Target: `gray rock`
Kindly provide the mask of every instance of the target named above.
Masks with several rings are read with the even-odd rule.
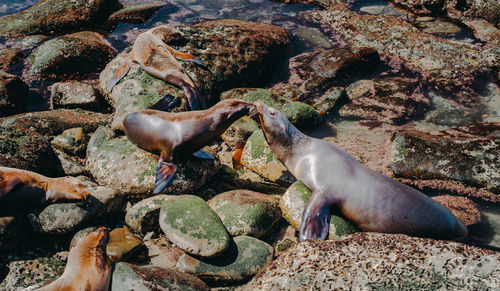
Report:
[[[87,141],[88,143],[88,136],[83,132],[83,128],[77,127],[78,128],[73,128],[65,130],[59,135],[55,136],[51,141],[51,145],[56,148],[64,151],[70,154],[79,154],[85,152]]]
[[[13,75],[0,71],[0,117],[11,115],[23,112],[25,112],[29,91],[28,87],[22,79],[17,76]]]
[[[7,70],[13,65],[19,62],[23,59],[24,55],[19,49],[13,48],[9,48],[5,49],[0,49],[0,70]]]
[[[0,290],[18,290],[35,285],[39,287],[43,286],[45,282],[53,280],[59,277],[63,273],[65,266],[65,262],[54,258],[37,258],[37,259],[22,261],[16,261],[10,262],[8,266],[9,272],[0,284]]]
[[[161,207],[171,196],[169,195],[157,195],[145,199],[140,201],[127,210],[125,217],[125,223],[133,230],[138,233],[145,234],[151,231],[159,232],[160,229],[158,220]]]
[[[169,241],[163,236],[156,239],[146,240],[145,239],[144,244],[148,250],[148,256],[150,259],[150,264],[154,266],[165,268],[175,268],[176,265],[179,259],[185,252],[178,248]]]
[[[239,119],[235,122],[223,133],[222,137],[225,142],[229,145],[233,147],[240,148],[244,147],[247,140],[253,132],[259,129],[258,123],[247,116]]]
[[[162,230],[168,239],[181,249],[191,254],[207,257],[215,256],[221,254],[229,247],[230,239],[228,233],[220,219],[204,200],[199,197],[191,195],[173,196],[165,202],[161,208],[159,221]]]
[[[101,97],[99,92],[93,85],[80,82],[66,82],[62,83],[56,83],[52,85],[51,90],[50,102],[51,102],[53,108],[80,108],[90,110],[96,110],[100,109],[101,101]]]
[[[322,290],[345,289],[376,290],[458,290],[497,289],[500,283],[500,253],[454,242],[415,238],[400,234],[357,233],[337,241],[305,241],[291,248],[266,267],[260,275],[238,290],[303,290],[307,289]]]

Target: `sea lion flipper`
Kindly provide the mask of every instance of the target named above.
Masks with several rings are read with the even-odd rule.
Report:
[[[119,67],[113,76],[109,83],[108,87],[108,91],[111,92],[114,86],[120,82],[123,77],[127,74],[131,67],[131,65],[130,60],[127,60],[123,65]]]
[[[208,152],[201,149],[193,153],[193,156],[200,159],[215,159],[215,156],[212,154]]]
[[[207,108],[205,102],[201,96],[199,96],[197,92],[193,87],[187,85],[182,87],[185,93],[188,100],[188,102],[192,111],[196,110],[205,109]]]
[[[169,46],[167,46],[167,47],[169,51],[175,58],[176,59],[182,61],[192,62],[206,69],[208,67],[198,58],[188,53],[184,53],[176,50],[173,48]]]
[[[322,193],[317,193],[315,192],[306,206],[303,212],[302,217],[300,230],[299,241],[310,239],[318,239],[323,240],[327,239],[329,232],[329,227],[331,215],[329,209],[330,204]]]
[[[177,171],[177,165],[173,163],[169,163],[164,161],[160,158],[157,165],[156,170],[156,176],[154,194],[158,194],[164,189],[166,188],[171,181]]]
[[[167,94],[164,96],[158,101],[154,104],[149,107],[149,109],[164,111],[165,111],[180,104],[181,100],[179,97],[174,97],[173,95]]]

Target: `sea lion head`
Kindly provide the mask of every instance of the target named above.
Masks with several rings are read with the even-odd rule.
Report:
[[[110,265],[110,260],[107,255],[106,250],[107,245],[109,240],[109,232],[106,227],[101,227],[95,231],[88,234],[77,242],[77,243],[70,251],[68,259],[68,264],[72,261],[78,262],[82,267],[97,268],[100,270],[107,270]]]
[[[50,179],[47,188],[47,200],[51,202],[62,200],[85,200],[89,197],[90,193],[86,190],[86,186],[82,184],[79,180],[73,177],[62,177],[60,178],[56,178]]]
[[[252,116],[257,114],[254,103],[249,103],[242,100],[236,99],[227,99],[219,102],[214,106],[216,111],[220,113],[222,118],[231,123],[246,115]]]

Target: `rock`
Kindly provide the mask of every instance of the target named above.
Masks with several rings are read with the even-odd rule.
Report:
[[[78,82],[65,82],[63,83],[56,83],[52,85],[51,90],[50,102],[51,102],[53,108],[80,108],[90,110],[99,110],[101,106],[101,96],[97,89],[91,84]]]
[[[217,101],[221,91],[240,86],[255,86],[265,83],[272,72],[272,66],[288,40],[286,31],[281,28],[272,25],[228,19],[204,22],[190,27],[178,27],[183,34],[171,36],[177,50],[198,56],[210,70],[205,70],[189,62],[181,63],[183,69],[192,79],[200,93],[208,100],[209,105]],[[182,104],[172,110],[176,112],[181,111],[188,106],[182,90],[175,87],[144,72],[138,64],[133,64],[127,75],[109,92],[108,85],[115,72],[128,58],[128,51],[126,50],[109,63],[99,76],[100,88],[109,98],[109,102],[116,108],[112,128],[121,129],[124,116],[129,113],[149,107],[167,94],[182,98]],[[176,46],[182,43],[186,45]]]
[[[165,6],[165,4],[141,4],[143,5],[130,6],[126,7],[115,12],[109,16],[108,21],[117,23],[120,22],[130,23],[137,24],[141,24],[146,22],[155,14],[156,14],[159,9]]]
[[[341,240],[331,241],[305,241],[291,248],[287,252],[271,263],[257,276],[239,290],[268,290],[272,289],[303,290],[310,288],[316,290],[351,289],[379,289],[444,290],[455,289],[472,290],[484,288],[495,289],[500,283],[499,253],[467,245],[449,241],[438,241],[431,239],[415,238],[400,234],[356,233]]]
[[[238,236],[233,239],[230,248],[223,256],[214,258],[200,260],[187,254],[182,255],[177,264],[178,270],[192,274],[205,281],[221,283],[240,282],[257,274],[264,265],[271,261],[273,254],[273,248],[268,244],[255,238],[247,236]]]
[[[150,259],[150,264],[154,266],[165,268],[175,268],[179,258],[185,253],[174,245],[165,238],[161,237],[157,239],[143,241],[148,250],[148,256]]]
[[[447,208],[458,218],[463,222],[465,226],[469,226],[477,223],[481,221],[481,213],[477,204],[470,199],[466,197],[460,197],[448,195],[439,195],[431,198],[441,204]]]
[[[6,40],[5,45],[14,48],[24,51],[30,51],[37,47],[39,45],[44,41],[47,40],[48,37],[44,35],[31,35],[33,36],[21,37],[17,38],[9,39]]]
[[[394,16],[380,15],[362,15],[350,10],[346,4],[338,2],[331,5],[328,10],[322,11],[317,10],[303,15],[310,21],[320,23],[323,29],[327,31],[332,38],[350,44],[354,49],[368,46],[377,50],[381,55],[385,55],[389,62],[398,69],[409,70],[418,75],[431,86],[438,88],[460,104],[472,107],[477,105],[478,99],[476,94],[470,94],[471,89],[481,75],[494,73],[498,54],[492,46],[473,46],[447,40],[421,32],[411,24]]]
[[[113,229],[109,234],[109,241],[106,249],[106,253],[112,261],[122,261],[134,251],[138,246],[142,245],[142,240],[135,235],[126,227],[122,227]]]
[[[280,228],[268,238],[266,240],[272,243],[274,250],[274,256],[276,257],[280,255],[293,246],[298,243],[297,230],[292,226],[287,223],[282,223]]]
[[[83,31],[54,38],[45,42],[33,51],[29,56],[29,60],[30,64],[29,73],[34,76],[54,80],[59,80],[84,76],[99,71],[116,55],[116,51],[107,40],[97,33],[88,31]]]
[[[61,169],[64,175],[69,176],[77,176],[81,175],[86,174],[85,166],[84,162],[81,158],[68,155],[68,154],[60,150],[56,149],[54,149],[54,153],[56,154],[60,164]]]
[[[296,230],[300,230],[300,227],[302,215],[307,203],[312,195],[312,192],[300,181],[293,183],[281,198],[279,204],[283,214],[283,216]],[[339,216],[335,215],[331,215],[329,233],[329,239],[337,239],[342,236],[347,234],[351,234],[359,231],[353,224]]]
[[[10,262],[8,266],[9,272],[0,284],[0,290],[18,290],[35,285],[39,287],[43,286],[43,283],[56,279],[64,272],[65,262],[54,258],[44,258],[38,258],[31,260]]]
[[[267,105],[275,108],[281,112],[296,126],[300,128],[311,128],[317,125],[320,121],[320,115],[309,105],[299,102],[294,102],[289,100],[272,94],[269,90],[256,88],[236,88],[222,93],[221,100],[234,98],[243,100],[247,102],[252,102],[261,101]]]
[[[171,269],[152,266],[138,266],[127,263],[121,262],[116,264],[112,277],[112,284],[110,290],[114,291],[131,290],[184,290],[188,291],[203,290],[209,291],[208,287],[204,282],[193,276]]]
[[[281,212],[278,205],[278,199],[274,197],[260,193],[246,190],[235,190],[222,193],[214,197],[208,201],[209,206],[215,211],[230,234],[232,236],[246,235],[256,237],[260,237],[267,233],[281,218]]]
[[[420,80],[416,79],[400,77],[393,77],[391,78],[375,79],[370,81],[366,80],[361,80],[350,85],[346,90],[349,98],[350,102],[339,109],[340,116],[346,118],[358,118],[372,120],[394,124],[400,124],[405,123],[424,113],[430,106],[430,100],[424,95]]]
[[[7,49],[0,49],[0,70],[6,70],[10,68],[13,65],[19,62],[23,59],[24,55],[19,49],[13,48],[9,48]]]
[[[130,143],[125,136],[115,136],[112,130],[107,127],[99,127],[92,136],[87,147],[87,156],[86,167],[100,185],[105,185],[111,188],[116,189],[122,193],[133,194],[140,196],[149,196],[153,191],[156,174],[157,156],[143,150]],[[163,190],[163,193],[174,194],[187,193],[191,193],[196,189],[200,187],[211,178],[214,173],[220,168],[220,164],[218,160],[204,160],[191,157],[188,158],[178,163],[178,170],[170,185]]]
[[[59,160],[51,146],[51,142],[52,136],[60,134],[65,130],[71,128],[82,127],[84,132],[92,132],[99,126],[108,123],[108,116],[104,114],[78,110],[55,110],[51,111],[37,112],[21,114],[4,118],[0,118],[0,164],[6,167],[10,167],[33,171],[48,176],[53,176],[62,175],[62,171]]]
[[[207,257],[215,256],[224,252],[229,246],[230,240],[229,235],[220,219],[204,200],[199,197],[190,195],[173,196],[165,202],[162,206],[159,219],[161,229],[169,240],[181,249],[191,254]]]
[[[262,130],[256,130],[249,138],[243,150],[241,158],[241,164],[262,176],[274,182],[278,181],[290,184],[296,180],[293,176],[282,163],[278,161],[266,141]]]
[[[169,195],[157,195],[145,199],[140,201],[127,210],[125,217],[125,223],[134,231],[143,234],[153,231],[158,233],[160,229],[158,219],[161,206],[172,196]]]
[[[243,148],[247,140],[253,132],[259,129],[259,124],[247,116],[244,116],[232,124],[222,135],[222,139],[229,145],[236,148]]]
[[[98,0],[94,1],[78,0],[71,1],[61,0],[44,0],[23,11],[15,14],[5,16],[0,18],[0,36],[20,36],[40,34],[49,35],[66,33],[101,27],[103,23],[112,12],[121,8],[122,6],[117,0]]]
[[[65,151],[69,153],[78,154],[84,152],[86,148],[86,144],[88,140],[87,136],[84,137],[83,128],[80,127],[76,128],[71,128],[63,131],[61,134],[54,137],[51,142],[51,145],[56,148]]]
[[[451,179],[473,186],[481,187],[498,194],[500,190],[500,168],[500,159],[498,155],[500,142],[500,123],[479,123],[453,129],[433,132],[411,131],[405,131],[397,133],[393,136],[393,140],[389,165],[396,176],[417,180],[434,179],[440,179],[444,180]],[[431,161],[440,161],[437,163]]]
[[[421,20],[417,19],[417,20],[414,24],[417,28],[423,32],[443,37],[454,35],[462,31],[462,29],[456,25],[450,22],[439,20]]]
[[[430,110],[425,113],[425,121],[438,125],[442,125],[450,127],[455,127],[473,123],[481,122],[483,113],[480,106],[476,107],[466,108],[455,103],[432,91],[428,93],[432,106]]]
[[[0,71],[0,117],[11,115],[23,112],[26,110],[26,106],[29,93],[29,89],[22,79],[15,75],[13,75]]]

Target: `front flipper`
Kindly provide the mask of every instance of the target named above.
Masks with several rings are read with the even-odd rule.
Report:
[[[177,106],[181,103],[181,99],[179,97],[175,97],[169,94],[167,94],[164,96],[158,101],[154,104],[149,107],[149,109],[159,110],[161,111],[165,111],[169,109]]]
[[[308,239],[317,240],[315,239],[323,240],[327,239],[329,232],[329,227],[331,215],[329,209],[330,204],[326,198],[324,193],[314,193],[310,200],[306,206],[302,215],[300,233],[299,237],[299,241],[307,240]]]
[[[215,156],[212,154],[208,152],[201,149],[193,153],[193,156],[200,159],[215,159]]]
[[[131,67],[131,62],[132,61],[128,60],[120,67],[119,67],[113,76],[108,85],[108,91],[111,92],[115,85],[119,83],[122,78],[127,74]]]
[[[193,87],[187,85],[182,87],[185,93],[188,100],[188,102],[192,111],[194,110],[198,110],[207,109],[205,101],[201,98]]]
[[[176,164],[172,163],[164,162],[160,157],[160,159],[157,164],[156,171],[156,176],[154,194],[157,194],[164,190],[172,180],[178,168]]]

